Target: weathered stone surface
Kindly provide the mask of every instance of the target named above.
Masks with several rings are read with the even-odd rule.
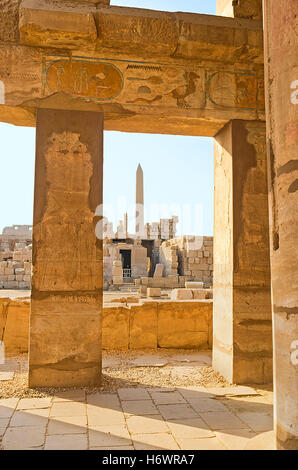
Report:
[[[129,349],[129,340],[130,310],[122,305],[120,304],[112,307],[107,308],[103,309],[102,336],[102,345],[103,349]]]
[[[103,115],[92,113],[59,111],[43,109],[38,111],[37,126],[35,196],[33,238],[33,266],[30,337],[29,380],[30,386],[48,386],[94,385],[100,383],[101,363],[101,315],[102,293],[102,242],[95,237],[95,211],[102,199],[102,141]]]
[[[19,11],[19,7],[21,0],[0,0],[0,41],[9,42],[17,42],[19,39],[19,31],[18,27]]]
[[[28,344],[29,318],[30,304],[29,300],[22,300],[0,299],[0,336],[3,340],[5,345],[5,353],[9,355],[16,355],[28,351]]]
[[[103,309],[102,330],[102,348],[106,350],[121,349],[125,350],[131,349],[158,348],[157,340],[158,322],[161,322],[162,328],[165,327],[163,317],[158,317],[158,306],[169,303],[177,309],[177,303],[160,300],[155,302],[149,301],[145,301],[139,305],[133,305],[126,307],[122,303],[106,305]],[[193,332],[194,338],[201,331],[206,331],[206,318],[208,318],[208,348],[212,348],[212,301],[208,303],[208,317],[204,313],[206,309],[206,302],[198,300],[189,302],[179,302],[179,305],[185,304],[184,308],[178,307],[184,312],[182,317],[179,315],[172,317],[172,333],[168,336],[169,344],[165,335],[163,338],[163,347],[170,347],[173,343],[175,335],[177,335],[177,345],[181,340],[181,321],[185,322],[186,331],[195,328]],[[12,307],[8,307],[8,313],[12,312],[12,319],[8,318],[8,323],[10,326],[7,330],[5,338],[6,350],[11,354],[16,354],[28,351],[30,304],[29,300],[25,300],[12,301]],[[4,316],[1,312],[1,305],[6,305],[0,303],[0,335],[3,322]],[[188,343],[189,337],[185,342],[187,348],[192,348],[195,343],[193,340]],[[11,299],[4,299],[8,305]],[[199,312],[203,312],[202,316]],[[75,401],[79,400],[75,397]]]
[[[173,289],[171,293],[171,299],[174,300],[191,300],[195,297],[193,297],[193,293],[191,289]]]
[[[138,306],[131,306],[130,311],[130,336],[129,345],[130,349],[139,349],[148,348],[153,349],[157,348],[157,303],[149,302],[145,302]]]
[[[150,287],[148,288],[147,289],[147,297],[160,297],[161,295],[161,288],[157,287]]]
[[[55,7],[51,1],[46,3],[41,0],[22,0],[19,12],[19,23],[20,39],[23,44],[30,46],[39,46],[41,37],[43,43],[42,47],[69,48],[75,47],[78,49],[96,42],[97,35],[97,31],[93,14],[89,12],[90,6],[79,5],[74,9],[72,5],[69,9],[66,5],[63,9],[57,2]],[[95,5],[92,10],[96,10]]]
[[[265,123],[255,122],[233,121],[216,136],[215,151],[215,214],[214,257],[214,333],[213,366],[232,383],[263,383],[272,381],[272,331],[270,285],[269,241],[265,136]]]
[[[269,0],[265,3],[264,20],[266,44],[265,43],[267,95],[267,139],[268,157],[271,254],[272,290],[274,324],[275,364],[274,370],[276,433],[278,449],[298,449],[298,403],[297,399],[298,381],[298,289],[298,271],[297,244],[298,236],[297,215],[298,193],[298,165],[297,156],[298,134],[298,81],[297,58],[298,37],[297,32],[298,3],[281,0],[277,2]]]
[[[105,112],[105,128],[109,130],[214,136],[230,118],[253,119],[264,118],[262,24],[256,21],[240,20],[204,15],[161,12],[140,9],[98,6],[82,2],[75,3],[34,0],[24,0],[21,5],[20,18],[21,45],[17,36],[11,34],[9,40],[5,37],[0,49],[0,79],[3,83],[4,97],[0,104],[0,120],[20,125],[35,125],[35,110],[39,107],[59,109],[73,109]],[[18,10],[11,17],[14,31],[18,31]],[[0,15],[0,31],[6,32],[6,16]]]
[[[162,302],[158,304],[158,346],[170,348],[184,348],[188,349],[195,348],[208,348],[208,343],[209,319],[212,314],[212,303],[206,300],[201,302],[195,308],[189,306],[194,305],[193,301],[187,302]]]
[[[217,0],[216,10],[216,14],[231,17],[243,18],[258,19],[262,19],[262,0]]]

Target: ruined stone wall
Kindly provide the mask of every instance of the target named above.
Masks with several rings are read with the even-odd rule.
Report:
[[[210,349],[212,345],[212,300],[204,300],[194,301],[144,301],[126,306],[120,303],[106,304],[103,309],[102,332],[103,330],[102,347],[106,350],[115,350],[169,348],[198,349]],[[6,354],[11,355],[28,352],[29,326],[30,304],[30,298],[14,300],[6,298],[0,300],[0,338],[3,338]]]
[[[161,261],[165,266],[165,275],[174,274],[178,274],[184,277],[186,281],[192,281],[205,282],[203,283],[210,287],[213,283],[213,237],[199,237],[183,236],[163,243],[161,247]]]
[[[24,243],[16,243],[14,251],[7,250],[1,253],[0,258],[0,289],[30,289],[31,285],[32,254],[32,245],[25,246],[27,245]]]

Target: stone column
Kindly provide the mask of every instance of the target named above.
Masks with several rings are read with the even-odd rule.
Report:
[[[298,198],[298,62],[297,58],[298,44],[297,28],[298,6],[297,1],[281,0],[266,0],[264,6],[266,93],[268,162],[270,214],[270,231],[272,278],[272,293],[274,336],[274,374],[275,428],[278,449],[298,449],[298,247],[298,225],[297,220]]]
[[[264,383],[272,381],[272,322],[271,315],[268,212],[265,123],[258,121],[248,121],[234,120],[229,123],[217,134],[215,144],[215,191],[214,214],[214,306],[213,367],[231,382],[240,384],[249,383]]]
[[[102,298],[102,241],[95,237],[95,226],[97,222],[95,215],[96,207],[102,203],[103,159],[103,114],[94,112],[66,111],[51,109],[38,109],[37,114],[36,156],[33,239],[33,269],[31,305],[29,369],[29,387],[56,386],[90,386],[99,384],[101,371],[101,320]]]

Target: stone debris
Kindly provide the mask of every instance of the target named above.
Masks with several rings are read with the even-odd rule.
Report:
[[[0,289],[30,289],[31,285],[31,271],[32,267],[31,262],[32,252],[31,247],[32,246],[13,252],[13,258],[11,259],[0,261]],[[4,254],[2,254],[2,258],[6,256],[8,252],[4,252]]]
[[[147,297],[161,297],[161,288],[154,287],[152,288],[147,288]]]

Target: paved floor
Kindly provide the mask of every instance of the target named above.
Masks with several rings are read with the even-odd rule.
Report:
[[[221,388],[189,387],[173,389],[150,387],[142,388],[119,388],[117,392],[88,394],[83,390],[70,390],[49,398],[10,398],[0,400],[0,436],[2,436],[2,447],[7,450],[16,449],[116,449],[146,449],[237,450],[248,448],[273,448],[271,394],[260,392],[248,387],[231,387]]]

